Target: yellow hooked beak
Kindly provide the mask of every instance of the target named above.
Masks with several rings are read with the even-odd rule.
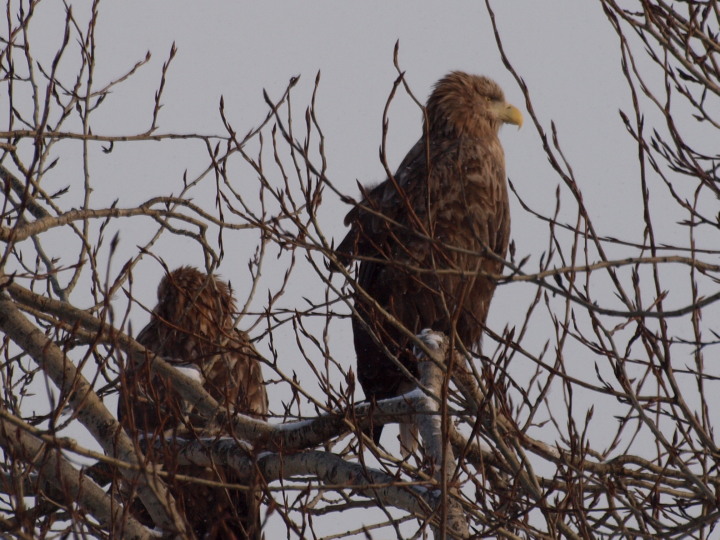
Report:
[[[517,125],[519,128],[522,127],[523,121],[523,116],[519,109],[512,105],[507,103],[501,103],[497,111],[498,117],[503,123],[507,123]]]
[[[503,123],[513,124],[521,127],[523,123],[523,116],[519,109],[508,103],[500,101],[494,101],[490,103],[490,108],[496,117]]]

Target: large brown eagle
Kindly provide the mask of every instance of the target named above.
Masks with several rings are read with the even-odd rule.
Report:
[[[398,395],[410,389],[413,383],[388,353],[396,357],[412,376],[416,374],[415,361],[410,348],[410,337],[425,328],[441,331],[470,349],[478,347],[496,282],[487,274],[500,275],[509,240],[510,220],[503,150],[497,135],[503,123],[522,125],[522,115],[517,108],[505,102],[501,88],[489,78],[453,71],[437,83],[426,105],[423,134],[401,163],[396,173],[375,187],[362,189],[362,200],[344,219],[352,228],[337,249],[342,256],[360,259],[357,283],[361,289],[354,293],[356,314],[353,325],[358,377],[368,400],[378,400]],[[401,439],[407,448],[410,444],[401,425]],[[378,442],[381,428],[375,427],[373,435]]]
[[[264,419],[267,413],[267,398],[258,355],[247,335],[234,327],[235,302],[228,285],[216,277],[187,266],[172,271],[161,280],[157,291],[158,303],[152,313],[150,322],[138,335],[136,341],[201,382],[206,390],[225,408]],[[187,521],[197,538],[231,539],[260,538],[259,496],[251,491],[214,487],[173,479],[172,475],[179,474],[226,483],[238,483],[234,474],[219,467],[211,469],[177,464],[174,438],[212,437],[223,433],[223,426],[208,426],[182,399],[173,389],[170,381],[151,374],[148,362],[129,359],[123,371],[118,414],[121,424],[132,435],[136,435],[145,448],[147,460],[162,465],[162,469],[170,474],[171,491],[183,508]],[[145,517],[135,503],[141,518]]]

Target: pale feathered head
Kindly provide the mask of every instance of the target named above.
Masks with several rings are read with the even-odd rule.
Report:
[[[154,315],[164,321],[170,322],[177,328],[192,333],[209,326],[226,331],[232,326],[232,315],[235,310],[234,300],[227,284],[214,276],[210,276],[190,266],[183,266],[167,274],[161,281],[158,287],[158,303],[153,311]]]
[[[428,100],[426,108],[430,138],[441,137],[447,138],[462,136],[480,137],[497,135],[499,129],[504,122],[521,126],[523,121],[522,115],[518,109],[505,101],[503,92],[499,85],[487,77],[472,75],[454,70],[436,83],[434,90]]]

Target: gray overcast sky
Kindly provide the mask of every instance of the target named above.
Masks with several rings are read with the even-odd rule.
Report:
[[[448,71],[457,69],[490,76],[501,84],[508,100],[527,112],[521,92],[500,59],[484,2],[370,1],[238,2],[167,0],[101,3],[98,31],[97,87],[120,75],[150,51],[153,60],[114,92],[94,119],[94,133],[129,134],[146,130],[160,71],[173,41],[179,49],[168,76],[159,123],[161,132],[223,133],[217,104],[224,95],[226,113],[237,131],[243,134],[266,116],[262,89],[279,98],[291,76],[302,75],[294,100],[300,120],[319,69],[322,73],[316,110],[327,141],[328,177],[347,194],[357,195],[356,179],[364,183],[383,180],[384,172],[378,157],[383,109],[396,74],[392,61],[394,43],[400,41],[399,61],[415,94],[424,102],[433,83]],[[556,123],[562,148],[569,159],[595,222],[606,234],[639,241],[644,226],[637,210],[641,195],[637,179],[636,149],[620,120],[618,109],[630,110],[630,96],[621,73],[618,39],[598,5],[574,0],[543,2],[531,0],[493,3],[507,55],[528,85],[543,128],[549,131],[551,119]],[[184,170],[196,175],[207,162],[206,153],[198,144],[119,144],[111,154],[93,153],[97,207],[118,197],[127,204],[179,190]],[[523,130],[505,128],[501,136],[506,154],[507,172],[524,200],[546,215],[553,211],[558,178],[550,167],[528,116]],[[397,97],[391,109],[387,159],[393,169],[420,135],[422,115],[405,95]],[[62,39],[63,8],[61,2],[44,2],[33,25],[36,58],[48,62]],[[532,269],[547,246],[547,228],[522,210],[513,198],[513,235],[519,259],[530,254]],[[523,320],[530,287],[500,287],[491,310],[491,324],[498,330]],[[228,245],[220,273],[240,290],[250,250]],[[337,240],[344,234],[342,218],[348,209],[328,192],[320,219]],[[202,264],[199,251],[164,243],[159,254],[171,265]],[[152,305],[160,270],[155,263],[144,265],[147,281],[136,283],[135,294]],[[142,227],[123,223],[118,267],[141,241]],[[348,367],[354,362],[349,321],[337,325],[337,354]],[[297,281],[283,305],[299,304],[307,293]],[[685,233],[670,223],[660,231],[667,241],[677,240]],[[77,19],[86,20],[89,2],[72,2]],[[295,342],[289,334],[281,350],[290,357],[294,352]],[[565,190],[563,211],[572,219],[575,209]],[[136,327],[145,323],[147,316],[137,311],[134,317]],[[536,344],[548,338],[539,327]],[[68,176],[59,176],[58,187],[68,183]],[[254,307],[260,309],[264,297],[261,293]],[[66,73],[74,73],[69,60]]]

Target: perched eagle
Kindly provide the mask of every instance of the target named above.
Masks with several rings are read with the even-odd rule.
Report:
[[[158,303],[152,313],[150,323],[138,334],[137,341],[148,349],[203,383],[204,387],[221,405],[229,410],[264,418],[267,413],[268,402],[258,355],[247,335],[234,327],[235,302],[227,283],[185,265],[173,271],[162,279],[158,288]],[[118,414],[121,423],[129,433],[145,443],[147,460],[163,465],[162,469],[170,474],[171,491],[183,507],[188,524],[198,538],[231,539],[260,538],[259,496],[251,491],[232,490],[173,479],[172,474],[181,474],[218,482],[237,483],[234,473],[216,467],[209,469],[197,466],[177,465],[174,438],[210,437],[228,432],[221,426],[207,426],[173,389],[171,382],[150,373],[148,362],[129,359],[123,371]]]
[[[383,312],[387,312],[413,336],[425,328],[441,331],[470,349],[478,347],[496,282],[486,274],[501,274],[509,239],[510,219],[503,150],[497,135],[503,123],[522,125],[522,115],[517,108],[505,102],[501,88],[489,78],[452,71],[437,83],[426,105],[423,134],[401,163],[396,173],[375,187],[362,188],[362,201],[346,215],[345,223],[352,228],[337,249],[342,257],[360,260],[357,282],[361,289],[354,293],[356,313],[353,322],[358,378],[368,400],[378,400],[398,395],[410,389],[413,383],[383,349],[387,349],[413,375],[417,374],[407,331],[403,332]],[[401,425],[401,440],[408,449],[411,443]],[[381,428],[374,428],[373,435],[378,442]]]

